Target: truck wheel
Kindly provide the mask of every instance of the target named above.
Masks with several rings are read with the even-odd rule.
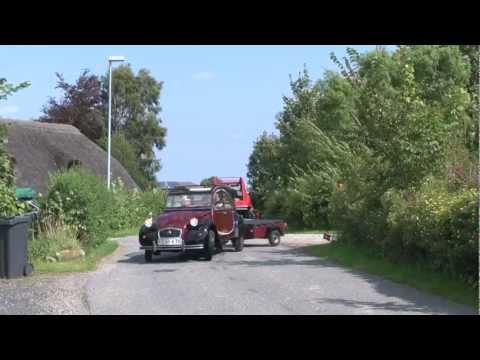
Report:
[[[277,230],[272,230],[269,234],[268,238],[271,246],[276,246],[280,244],[280,240],[281,236],[279,231]]]
[[[149,250],[146,250],[145,253],[145,262],[149,263],[152,262],[153,258],[153,251]]]
[[[233,245],[236,252],[239,252],[243,250],[244,244],[244,239],[241,235],[241,237],[233,239],[232,240]]]
[[[213,230],[209,230],[207,238],[204,244],[204,256],[207,261],[211,261],[215,248],[215,233]]]

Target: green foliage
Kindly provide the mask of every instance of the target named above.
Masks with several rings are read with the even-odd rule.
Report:
[[[249,163],[249,180],[258,206],[268,213],[283,217],[298,227],[335,227],[341,234],[341,240],[371,248],[380,255],[427,261],[437,268],[472,284],[479,243],[470,241],[478,237],[478,220],[463,224],[462,220],[474,216],[471,188],[476,187],[478,166],[478,105],[478,47],[440,46],[401,46],[392,53],[380,48],[364,54],[347,48],[347,55],[341,61],[332,53],[332,59],[339,68],[339,73],[326,72],[323,79],[313,83],[306,69],[291,85],[292,97],[284,97],[284,109],[277,117],[278,135],[263,135],[255,144]],[[423,202],[426,179],[441,179],[443,188],[437,192],[450,201],[443,205],[446,213],[436,213]],[[410,216],[419,216],[416,224]],[[421,232],[422,239],[415,238]]]
[[[120,131],[112,135],[111,146],[112,156],[122,164],[134,180],[138,186],[144,189],[148,187],[150,183],[144,172],[142,172],[138,165],[139,160],[138,159],[135,148],[127,138],[123,132]],[[99,145],[106,150],[108,138],[103,137]]]
[[[160,162],[156,158],[154,149],[161,150],[165,146],[166,128],[161,125],[159,114],[161,110],[160,103],[160,96],[163,83],[155,79],[148,70],[142,69],[135,75],[129,65],[122,65],[112,70],[112,133],[123,132],[125,137],[135,150],[137,167],[143,176],[150,185],[155,182],[155,173],[161,169]],[[102,98],[105,124],[107,124],[109,78],[105,75],[102,79]]]
[[[49,256],[54,257],[57,252],[64,250],[76,250],[81,248],[78,238],[78,232],[75,226],[65,224],[60,218],[48,217],[42,221],[36,234],[28,243],[29,249],[28,249],[30,257],[33,261],[40,260],[45,260],[45,257]]]
[[[473,286],[478,286],[478,193],[476,189],[471,189],[454,192],[449,191],[445,183],[431,179],[427,179],[421,189],[410,196],[408,200],[404,194],[388,194],[389,208],[386,228],[388,232],[384,246],[389,253],[415,260],[426,264],[434,270],[438,270],[459,278]]]
[[[25,211],[25,206],[16,200],[15,188],[14,171],[11,160],[6,152],[4,144],[7,138],[7,131],[6,127],[0,124],[0,218],[10,218],[20,214]],[[4,100],[9,96],[19,90],[29,86],[31,82],[23,82],[18,85],[13,85],[7,82],[5,78],[0,78],[0,100]]]
[[[154,216],[160,215],[164,208],[165,202],[165,193],[156,188],[142,191],[125,189],[125,188],[120,178],[112,184],[112,191],[114,200],[111,206],[113,210],[112,218],[111,229],[115,231],[140,226],[150,213]]]
[[[6,128],[0,124],[0,218],[10,218],[20,214],[25,211],[25,206],[21,203],[17,201],[15,191],[14,173],[11,160],[5,150],[4,146],[4,142],[6,138]]]
[[[50,179],[48,196],[41,200],[42,218],[47,219],[51,218],[58,219],[63,223],[74,227],[78,232],[78,237],[82,246],[88,247],[95,246],[105,241],[112,232],[127,228],[140,226],[150,213],[157,216],[163,210],[165,202],[164,192],[154,189],[142,192],[137,190],[127,190],[119,178],[113,182],[111,192],[107,188],[105,182],[100,178],[81,168],[73,168],[53,174]]]
[[[136,76],[132,71],[130,66],[120,66],[112,71],[112,154],[127,170],[139,186],[143,189],[155,186],[155,174],[161,169],[160,162],[156,157],[154,149],[161,150],[165,146],[166,128],[161,125],[161,120],[158,115],[161,110],[159,103],[162,83],[154,79],[147,69],[141,69]],[[109,76],[98,77],[85,69],[74,84],[67,83],[60,74],[57,74],[58,80],[57,88],[62,89],[62,97],[58,99],[51,98],[43,109],[44,114],[38,121],[69,124],[76,127],[90,139],[106,149],[107,147]]]
[[[5,100],[9,96],[18,91],[31,85],[30,81],[23,82],[17,85],[9,84],[5,78],[0,78],[0,100]]]
[[[213,186],[213,182],[214,176],[211,176],[211,177],[203,179],[202,181],[201,179],[200,185],[203,186],[209,187]]]
[[[111,204],[113,203],[113,194],[107,190],[105,182],[100,178],[94,175],[88,171],[80,168],[74,168],[69,170],[60,171],[51,175],[49,182],[49,189],[47,197],[42,201],[43,214],[60,218],[67,224],[74,226],[78,229],[79,238],[81,242],[88,246],[94,245],[98,241],[103,241],[107,236],[113,220]]]
[[[279,156],[279,145],[278,138],[273,135],[269,135],[265,132],[257,139],[252,153],[249,158],[248,169],[248,178],[250,189],[250,193],[254,206],[261,209],[265,209],[266,201],[271,193],[281,188],[280,180],[281,178],[281,168],[280,164],[283,164]]]

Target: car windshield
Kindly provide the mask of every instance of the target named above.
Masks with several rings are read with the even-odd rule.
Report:
[[[211,193],[203,193],[195,194],[187,193],[185,194],[171,194],[167,196],[167,200],[166,205],[167,208],[173,208],[194,207],[211,207]]]

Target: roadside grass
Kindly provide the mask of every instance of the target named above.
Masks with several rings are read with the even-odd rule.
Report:
[[[381,276],[392,281],[410,286],[417,289],[441,296],[454,302],[470,306],[479,309],[479,299],[478,290],[471,287],[442,273],[436,272],[421,265],[402,262],[393,262],[380,256],[369,249],[365,249],[338,242],[322,245],[316,245],[305,247],[306,252],[312,255],[334,261],[336,263],[369,273]]]
[[[60,273],[81,272],[85,272],[95,270],[101,259],[113,253],[118,247],[118,242],[108,239],[97,247],[86,250],[86,254],[84,258],[69,261],[49,263],[47,262],[34,262],[34,271],[39,274],[48,273]]]
[[[139,225],[139,227],[135,227],[124,229],[114,232],[110,235],[110,238],[117,238],[121,237],[137,235],[139,231],[140,227]]]

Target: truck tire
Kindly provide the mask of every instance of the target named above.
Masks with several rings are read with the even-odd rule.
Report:
[[[215,248],[215,237],[216,239],[215,233],[213,230],[209,230],[208,233],[207,237],[204,244],[204,256],[207,261],[211,261]]]
[[[276,246],[280,244],[280,242],[281,236],[279,231],[274,229],[275,230],[271,230],[268,237],[269,242],[271,246]]]
[[[152,262],[153,258],[153,251],[151,250],[145,250],[145,262],[149,263]]]
[[[232,243],[236,252],[239,252],[243,250],[244,246],[244,240],[243,236],[241,236],[238,238],[232,239]]]

